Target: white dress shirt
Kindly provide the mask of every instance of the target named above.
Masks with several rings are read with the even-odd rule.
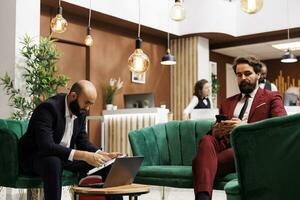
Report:
[[[68,107],[67,100],[67,96],[66,94],[65,101],[65,114],[66,122],[64,134],[60,143],[60,145],[61,145],[68,148],[70,147],[70,144],[73,133],[74,121],[77,117],[75,115],[71,115]],[[73,161],[73,159],[75,151],[76,150],[72,149],[68,158],[68,160]]]
[[[196,107],[199,102],[199,100],[197,96],[193,96],[190,102],[186,108],[185,108],[183,112],[185,113],[183,114],[190,114],[195,107]],[[203,102],[206,106],[208,104],[207,99],[204,99]],[[212,102],[211,100],[210,102],[211,106],[210,105],[211,109],[213,107]]]
[[[271,91],[278,91],[277,87],[274,85],[276,84],[270,83],[271,85]],[[262,89],[264,89],[265,85],[265,81],[264,83],[259,83],[259,87]]]
[[[248,120],[248,118],[250,111],[253,101],[254,98],[258,89],[258,86],[253,92],[249,94],[250,96],[248,100],[248,105],[246,109],[245,113],[243,117],[242,122],[247,122]],[[239,115],[244,104],[246,99],[245,94],[242,94],[242,98],[240,100],[237,104],[235,108],[233,116],[236,118],[238,118]]]

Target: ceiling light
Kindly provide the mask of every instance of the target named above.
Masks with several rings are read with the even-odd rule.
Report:
[[[296,50],[300,50],[300,42],[288,42],[284,43],[276,44],[272,45],[272,47],[280,50],[284,50],[289,49],[294,51]]]
[[[89,16],[88,24],[87,33],[85,40],[86,41],[84,41],[87,46],[92,46],[93,44],[93,39],[91,35],[91,27],[90,23],[91,19],[91,0],[90,1]]]
[[[174,56],[170,53],[169,40],[169,34],[168,32],[167,43],[167,51],[166,55],[164,55],[161,61],[161,64],[164,65],[174,65],[176,64],[176,60]]]
[[[296,56],[295,56],[288,48],[283,56],[282,55],[281,62],[284,63],[294,63],[298,61]]]
[[[290,49],[289,50],[288,48],[282,57],[281,62],[284,63],[293,63],[297,62],[297,60],[296,56],[292,53]],[[286,9],[287,23],[287,38],[289,42],[290,39],[289,23],[288,16],[288,9],[289,11],[288,7],[289,8],[288,4],[288,0],[286,1],[287,5],[286,7],[287,11]]]
[[[171,19],[173,19],[175,21],[181,21],[185,19],[186,13],[181,1],[182,0],[175,0],[175,3],[171,10],[170,17],[171,15]]]
[[[261,9],[263,6],[263,0],[241,0],[240,5],[242,10],[247,13],[250,14],[254,14],[261,10]]]
[[[140,26],[141,28],[140,19],[140,0],[139,1],[139,17],[138,32],[138,36],[136,40],[136,46],[135,50],[131,55],[128,60],[128,66],[130,71],[134,73],[143,73],[147,71],[150,65],[150,61],[147,55],[143,52],[142,47],[142,40],[140,37]]]
[[[66,20],[64,19],[62,15],[63,9],[61,5],[61,0],[59,0],[58,15],[57,13],[56,17],[51,20],[51,22],[50,26],[52,31],[56,33],[62,33],[66,31],[68,24]]]

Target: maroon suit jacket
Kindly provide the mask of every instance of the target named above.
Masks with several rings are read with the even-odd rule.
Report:
[[[256,122],[262,120],[273,117],[282,116],[283,116],[287,115],[286,111],[284,107],[282,99],[279,93],[277,92],[273,92],[259,88],[258,89],[253,101],[248,118],[248,123]],[[237,104],[240,99],[242,94],[238,94],[233,96],[226,99],[222,104],[220,110],[220,114],[225,115],[230,119],[233,117],[234,110]]]
[[[253,100],[252,104],[248,118],[248,123],[256,122],[262,120],[273,117],[283,116],[287,115],[286,111],[284,107],[282,99],[279,93],[266,90],[259,88]],[[234,111],[236,106],[242,95],[243,94],[238,94],[233,96],[226,99],[222,104],[220,110],[220,114],[225,115],[230,119],[233,118]],[[231,147],[230,142],[229,135],[225,134],[219,140],[219,144],[221,149],[225,149]]]

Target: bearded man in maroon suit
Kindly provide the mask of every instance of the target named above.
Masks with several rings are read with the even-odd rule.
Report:
[[[235,59],[233,65],[233,69],[236,75],[239,88],[241,93],[226,99],[222,104],[220,110],[220,114],[225,115],[228,119],[215,124],[212,130],[212,134],[204,136],[199,142],[197,154],[193,161],[194,188],[196,200],[207,200],[211,199],[214,180],[216,176],[222,176],[235,171],[233,152],[230,144],[229,135],[233,128],[243,124],[255,122],[273,117],[281,116],[285,116],[286,114],[282,99],[278,92],[273,92],[259,88],[258,82],[260,75],[261,64],[259,60],[254,57],[240,57]]]

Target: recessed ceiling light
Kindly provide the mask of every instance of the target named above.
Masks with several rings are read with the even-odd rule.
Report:
[[[283,43],[272,45],[272,47],[280,50],[285,50],[289,49],[293,51],[298,50],[300,50],[300,42],[289,42],[287,43]]]

